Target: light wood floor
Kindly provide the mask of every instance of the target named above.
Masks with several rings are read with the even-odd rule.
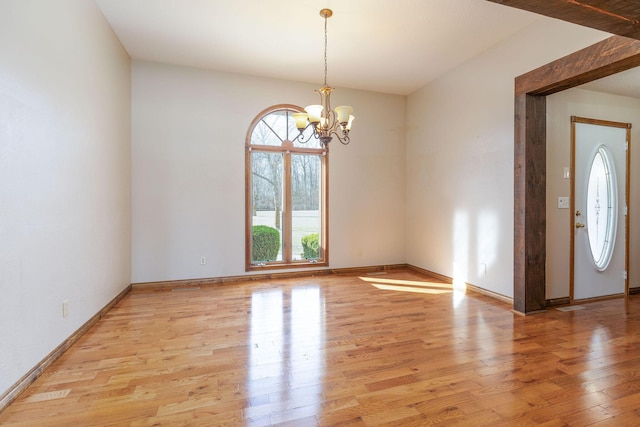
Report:
[[[0,415],[1,426],[153,426],[195,425],[212,426],[319,425],[478,426],[640,426],[640,298],[612,300],[585,304],[583,310],[563,312],[554,309],[528,318],[513,314],[508,305],[474,293],[453,292],[449,286],[411,272],[395,272],[383,275],[357,276],[329,276],[245,283],[178,291],[132,291],[22,395]]]

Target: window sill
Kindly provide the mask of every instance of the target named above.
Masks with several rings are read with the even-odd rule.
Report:
[[[253,264],[246,266],[245,271],[262,271],[269,270],[290,269],[311,268],[324,267],[328,267],[329,263],[326,261],[318,261],[314,262],[306,261],[299,261],[301,262],[285,263],[266,263],[263,265]]]

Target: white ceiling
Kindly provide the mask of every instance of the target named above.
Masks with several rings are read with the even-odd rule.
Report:
[[[320,84],[323,80],[324,21],[318,11],[326,6],[334,11],[334,16],[328,20],[328,83],[333,86],[407,95],[539,19],[546,19],[534,14],[480,0],[172,0],[95,0],[132,59],[189,66],[215,70]]]
[[[582,85],[581,88],[594,91],[607,93],[617,95],[631,97],[640,98],[640,68],[635,68],[625,71]]]

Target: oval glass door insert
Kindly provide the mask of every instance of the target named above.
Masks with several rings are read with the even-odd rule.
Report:
[[[615,167],[610,153],[606,146],[600,145],[595,153],[591,162],[587,186],[587,207],[586,211],[588,239],[594,263],[598,270],[603,271],[608,267],[614,249],[616,233],[618,196],[615,176]]]

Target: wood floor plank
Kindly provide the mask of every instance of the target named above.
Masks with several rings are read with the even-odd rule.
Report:
[[[411,271],[396,270],[376,276],[341,275],[253,281],[180,289],[134,289],[89,330],[11,405],[0,414],[0,426],[25,426],[283,426],[640,426],[640,296],[587,303],[585,309],[566,313],[554,309],[529,317],[516,316],[505,303],[478,294],[457,292],[449,285]]]

